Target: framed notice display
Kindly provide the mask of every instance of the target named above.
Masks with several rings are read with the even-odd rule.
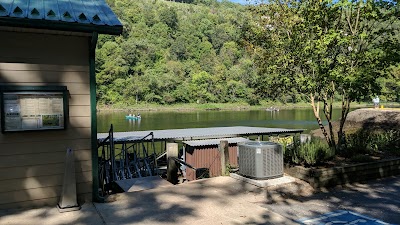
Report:
[[[0,86],[1,112],[1,126],[2,132],[8,132],[23,131],[38,130],[65,129],[68,107],[67,89],[63,86],[28,87],[14,86]]]

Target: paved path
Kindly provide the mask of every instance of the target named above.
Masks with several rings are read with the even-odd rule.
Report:
[[[176,186],[154,189],[131,193],[124,193],[113,196],[112,202],[104,203],[85,203],[80,211],[64,213],[59,213],[55,207],[34,209],[20,211],[16,210],[0,210],[0,224],[18,225],[22,224],[53,225],[75,224],[79,225],[144,224],[181,224],[200,225],[229,224],[237,225],[244,224],[294,224],[299,219],[305,217],[313,217],[328,212],[340,209],[350,210],[391,223],[400,223],[400,176],[381,180],[365,184],[353,185],[323,193],[311,194],[309,186],[301,182],[292,183],[267,189],[261,189],[249,184],[227,177],[220,177],[202,180]]]
[[[294,220],[307,217],[310,218],[321,214],[339,210],[346,210],[354,212],[381,220],[387,223],[400,224],[400,176],[389,178],[369,182],[365,184],[346,185],[345,187],[337,188],[327,191],[319,193],[306,197],[291,199],[286,199],[286,200],[269,204],[258,204],[289,219]]]
[[[106,224],[147,224],[151,225],[164,224],[196,224],[200,225],[221,224],[282,224],[291,223],[287,219],[275,213],[271,212],[267,209],[251,202],[255,195],[261,195],[260,189],[250,184],[244,183],[229,177],[217,177],[219,178],[205,179],[176,186],[154,189],[141,192],[125,193],[116,196],[116,201],[104,204],[95,204],[96,208],[100,211]]]

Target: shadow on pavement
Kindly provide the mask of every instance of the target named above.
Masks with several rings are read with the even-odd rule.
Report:
[[[312,218],[325,213],[340,210],[347,210],[378,219],[388,223],[398,223],[400,220],[400,200],[398,196],[400,192],[400,176],[372,181],[365,183],[350,184],[324,190],[318,193],[312,195],[289,198],[280,202],[264,203],[264,207],[294,221],[304,218]]]
[[[298,181],[291,183],[262,189],[242,181],[236,180],[230,177],[219,177],[195,181],[178,185],[128,193],[123,193],[110,196],[109,202],[103,203],[85,204],[80,211],[59,214],[55,207],[12,212],[5,210],[0,210],[0,224],[26,224],[26,220],[31,224],[116,224],[120,225],[127,224],[192,224],[196,225],[231,224],[237,225],[244,224],[295,224],[299,219],[316,217],[324,213],[339,210],[347,210],[371,217],[390,223],[397,223],[400,219],[400,201],[398,197],[400,190],[400,176],[365,183],[355,184],[315,192],[306,182]]]
[[[105,203],[96,205],[107,224],[131,224],[135,223],[144,224],[278,224],[276,223],[285,224],[286,219],[257,205],[257,204],[264,202],[264,190],[250,184],[233,179],[229,177],[216,177],[174,186],[136,192],[130,193],[124,193],[116,195],[114,202]]]

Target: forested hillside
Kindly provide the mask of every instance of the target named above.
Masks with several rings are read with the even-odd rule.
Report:
[[[160,0],[106,0],[120,19],[124,26],[124,34],[118,37],[100,34],[96,54],[97,97],[100,105],[128,106],[133,104],[142,103],[172,104],[177,103],[200,103],[211,102],[224,103],[245,102],[251,104],[256,104],[263,100],[288,102],[307,101],[300,88],[294,89],[289,78],[279,79],[275,73],[280,59],[285,60],[285,54],[278,55],[274,61],[267,58],[260,60],[260,55],[255,45],[267,48],[268,43],[256,43],[259,30],[253,28],[259,26],[260,14],[254,13],[254,7],[213,0],[166,1]],[[391,65],[391,70],[384,71],[388,75],[379,81],[383,91],[381,96],[383,100],[392,101],[398,101],[400,97],[400,67]]]
[[[150,102],[162,104],[197,102],[220,102],[257,101],[253,88],[256,81],[256,72],[252,60],[240,43],[243,23],[250,18],[248,13],[243,6],[227,2],[219,3],[215,1],[195,4],[162,1],[140,0],[116,0],[108,2],[116,13],[124,25],[124,35],[117,37],[103,35],[99,37],[98,48],[96,52],[96,67],[98,87],[98,100],[100,104],[133,104],[143,102]]]

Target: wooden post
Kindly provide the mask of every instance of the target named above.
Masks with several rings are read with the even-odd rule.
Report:
[[[166,144],[167,160],[168,164],[167,165],[167,180],[173,184],[177,184],[178,182],[178,168],[174,159],[172,158],[177,158],[178,156],[178,144],[176,143],[168,143]]]
[[[219,148],[221,163],[221,172],[222,176],[228,175],[227,174],[226,168],[229,166],[229,146],[228,141],[224,140],[221,140],[220,143]],[[229,171],[228,172],[229,174]]]

